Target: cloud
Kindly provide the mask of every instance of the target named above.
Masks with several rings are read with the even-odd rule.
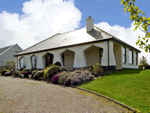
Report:
[[[135,30],[137,31],[133,31],[134,29],[134,22],[131,23],[130,27],[127,28],[117,25],[112,26],[110,25],[106,22],[101,22],[94,25],[96,25],[96,26],[104,30],[120,39],[133,46],[138,49],[139,49],[139,48],[136,44],[137,39],[138,41],[138,36],[144,36],[144,32],[143,32],[139,29]],[[150,53],[145,53],[145,51],[141,49],[140,48],[141,53],[140,52],[139,58],[142,56],[146,56],[148,62],[150,65]]]
[[[0,15],[0,43],[1,47],[17,43],[24,49],[34,44],[51,36],[57,33],[60,33],[70,31],[80,27],[81,16],[82,16],[81,12],[75,7],[74,2],[73,0],[31,0],[23,3],[23,7],[22,8],[23,13],[24,14],[20,15],[16,13],[10,13],[6,11],[3,11]]]

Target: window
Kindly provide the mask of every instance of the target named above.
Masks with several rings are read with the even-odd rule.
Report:
[[[37,56],[35,55],[34,54],[31,58],[31,64],[33,69],[35,69],[37,66]]]
[[[123,47],[123,63],[126,63],[126,49],[127,48]]]
[[[17,54],[15,50],[14,55]]]
[[[138,53],[135,53],[135,57],[136,65],[138,65]]]
[[[133,51],[129,50],[129,64],[133,64]]]

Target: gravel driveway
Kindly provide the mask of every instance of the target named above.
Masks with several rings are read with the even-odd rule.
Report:
[[[0,76],[0,113],[111,113],[125,113],[132,112],[111,101],[101,97],[99,97],[93,94],[73,88],[56,85],[50,84],[52,83],[47,83],[43,81],[36,81],[27,79],[23,79],[10,77],[6,77]]]

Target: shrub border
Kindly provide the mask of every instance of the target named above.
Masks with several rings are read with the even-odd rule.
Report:
[[[101,94],[99,94],[95,92],[85,89],[75,86],[72,86],[72,88],[76,88],[90,93],[94,94],[98,96],[103,97],[112,101],[130,110],[134,112],[132,113],[136,113],[137,111],[129,106],[122,103],[113,99],[108,97]]]

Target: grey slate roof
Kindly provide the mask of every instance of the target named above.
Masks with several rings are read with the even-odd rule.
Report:
[[[4,52],[6,50],[12,46],[11,44],[11,46],[7,46],[7,47],[0,48],[0,54]]]
[[[99,41],[109,39],[114,39],[114,41],[118,41],[129,46],[130,47],[140,52],[139,50],[128,44],[124,42],[112,35],[95,26],[94,25],[94,29],[87,33],[86,31],[86,27],[76,30],[64,33],[59,33],[48,38],[28,48],[17,54],[17,56],[25,54],[33,53],[33,52],[46,50],[49,49],[57,48],[66,46],[79,44],[82,43],[90,42],[95,41]]]
[[[59,33],[36,44],[26,49],[18,54],[18,55],[20,54],[24,54],[36,51],[38,51],[42,50],[55,48],[60,47],[71,45],[78,44],[78,43],[82,43],[96,40],[100,40],[112,37],[113,36],[105,32],[94,26],[94,28],[91,32],[87,33],[86,31],[86,27],[76,30],[69,32],[63,33]]]

